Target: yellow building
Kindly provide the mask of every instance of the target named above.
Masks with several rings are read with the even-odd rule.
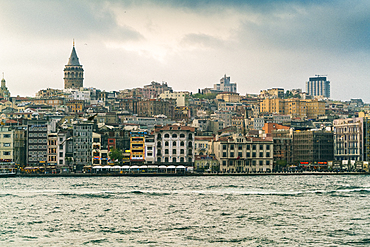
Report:
[[[220,100],[224,100],[226,102],[231,102],[238,103],[240,102],[240,98],[239,93],[229,92],[224,92],[217,94],[216,99]]]
[[[260,103],[260,112],[264,112],[280,114],[284,114],[284,109],[285,103],[284,99],[277,98],[271,99],[273,98],[267,98]]]
[[[145,160],[145,137],[147,134],[147,132],[145,131],[131,131],[130,134],[130,151],[131,149],[130,158],[131,162],[144,162]]]
[[[290,115],[294,118],[305,118],[314,119],[320,116],[325,115],[325,102],[316,100],[303,100],[295,98],[289,99],[281,99],[277,98],[273,99],[265,98],[260,104],[260,111],[267,113],[285,115]]]

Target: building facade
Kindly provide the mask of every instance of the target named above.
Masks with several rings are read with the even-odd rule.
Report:
[[[194,161],[195,154],[193,150],[194,150],[195,135],[195,128],[187,126],[168,125],[163,127],[156,126],[154,133],[157,152],[156,151],[157,163],[171,163],[171,165],[183,165],[192,166]]]
[[[308,79],[310,80],[306,82],[306,93],[307,91],[308,95],[315,96],[321,96],[325,98],[330,98],[330,82],[329,80],[328,82],[326,77],[318,76],[316,77],[312,77]]]

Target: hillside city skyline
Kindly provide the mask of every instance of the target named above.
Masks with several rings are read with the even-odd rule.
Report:
[[[208,87],[218,82],[224,73],[231,77],[233,82],[238,83],[238,92],[243,95],[274,87],[287,89],[298,88],[304,89],[304,82],[316,74],[327,75],[332,84],[331,98],[335,100],[349,100],[353,98],[360,98],[370,103],[370,96],[366,93],[367,85],[370,80],[369,62],[368,29],[369,1],[313,2],[299,1],[267,2],[233,1],[195,1],[143,1],[135,4],[130,1],[78,1],[71,3],[63,3],[54,0],[46,2],[14,0],[1,2],[2,15],[0,24],[2,53],[0,57],[0,71],[4,72],[10,92],[14,95],[31,96],[41,89],[52,88],[62,88],[63,68],[70,50],[71,40],[75,39],[78,52],[85,70],[85,86],[99,88],[108,91],[139,87],[154,81],[167,82],[177,91],[196,91],[198,87]]]

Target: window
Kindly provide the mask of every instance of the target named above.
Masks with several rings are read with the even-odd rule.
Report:
[[[172,138],[177,138],[177,134],[172,134]]]
[[[238,152],[238,156],[239,158],[243,157],[243,156],[242,152]]]
[[[182,140],[180,143],[180,146],[184,146],[184,142]]]
[[[189,140],[188,147],[192,147],[192,142],[190,141]]]
[[[6,138],[10,138],[11,136],[11,134],[4,134],[3,137]]]
[[[252,149],[255,150],[256,150],[256,145],[252,145]]]
[[[5,151],[4,150],[3,155],[7,156],[11,154],[11,152],[9,151]]]
[[[226,151],[225,153],[224,151],[222,157],[227,157]]]
[[[169,142],[167,140],[165,143],[165,146],[169,146]]]
[[[234,150],[234,144],[231,144],[230,147],[231,150]]]
[[[260,145],[259,148],[261,150],[263,150],[263,145]]]
[[[169,162],[167,161],[169,160],[167,156],[165,159],[165,162]]]
[[[226,150],[227,149],[227,145],[223,145],[223,148],[221,149]]]
[[[173,141],[173,144],[171,145],[176,146],[176,141]]]
[[[165,149],[165,154],[169,154],[169,150],[167,149]]]
[[[231,152],[230,155],[231,158],[235,157],[234,156],[234,152]]]
[[[263,166],[263,161],[259,161],[259,165],[262,166]]]
[[[176,149],[173,149],[172,152],[172,154],[176,154]]]
[[[256,157],[256,152],[253,152],[252,155],[252,157]]]
[[[182,157],[180,157],[180,162],[184,162],[184,158]]]
[[[176,162],[176,158],[174,158],[173,157],[172,162]]]
[[[242,145],[238,145],[238,150],[242,150],[243,148],[243,146]]]
[[[148,152],[147,155],[148,156],[153,156],[152,152]]]
[[[270,150],[270,145],[266,145],[266,150]]]
[[[164,138],[169,138],[170,136],[168,133],[164,135]]]
[[[9,143],[3,143],[3,146],[6,147],[10,147],[12,145]]]
[[[184,149],[180,149],[180,154],[184,154]]]
[[[185,135],[184,134],[180,134],[180,138],[185,138]]]
[[[59,157],[63,157],[63,152],[60,152],[59,155]]]
[[[147,150],[152,150],[152,147],[147,147]]]

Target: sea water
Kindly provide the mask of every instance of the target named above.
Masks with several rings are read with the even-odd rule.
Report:
[[[212,177],[67,177],[49,178],[0,178],[0,246],[146,246],[351,246],[370,245],[370,176],[324,176],[260,176],[230,177],[226,176]]]

